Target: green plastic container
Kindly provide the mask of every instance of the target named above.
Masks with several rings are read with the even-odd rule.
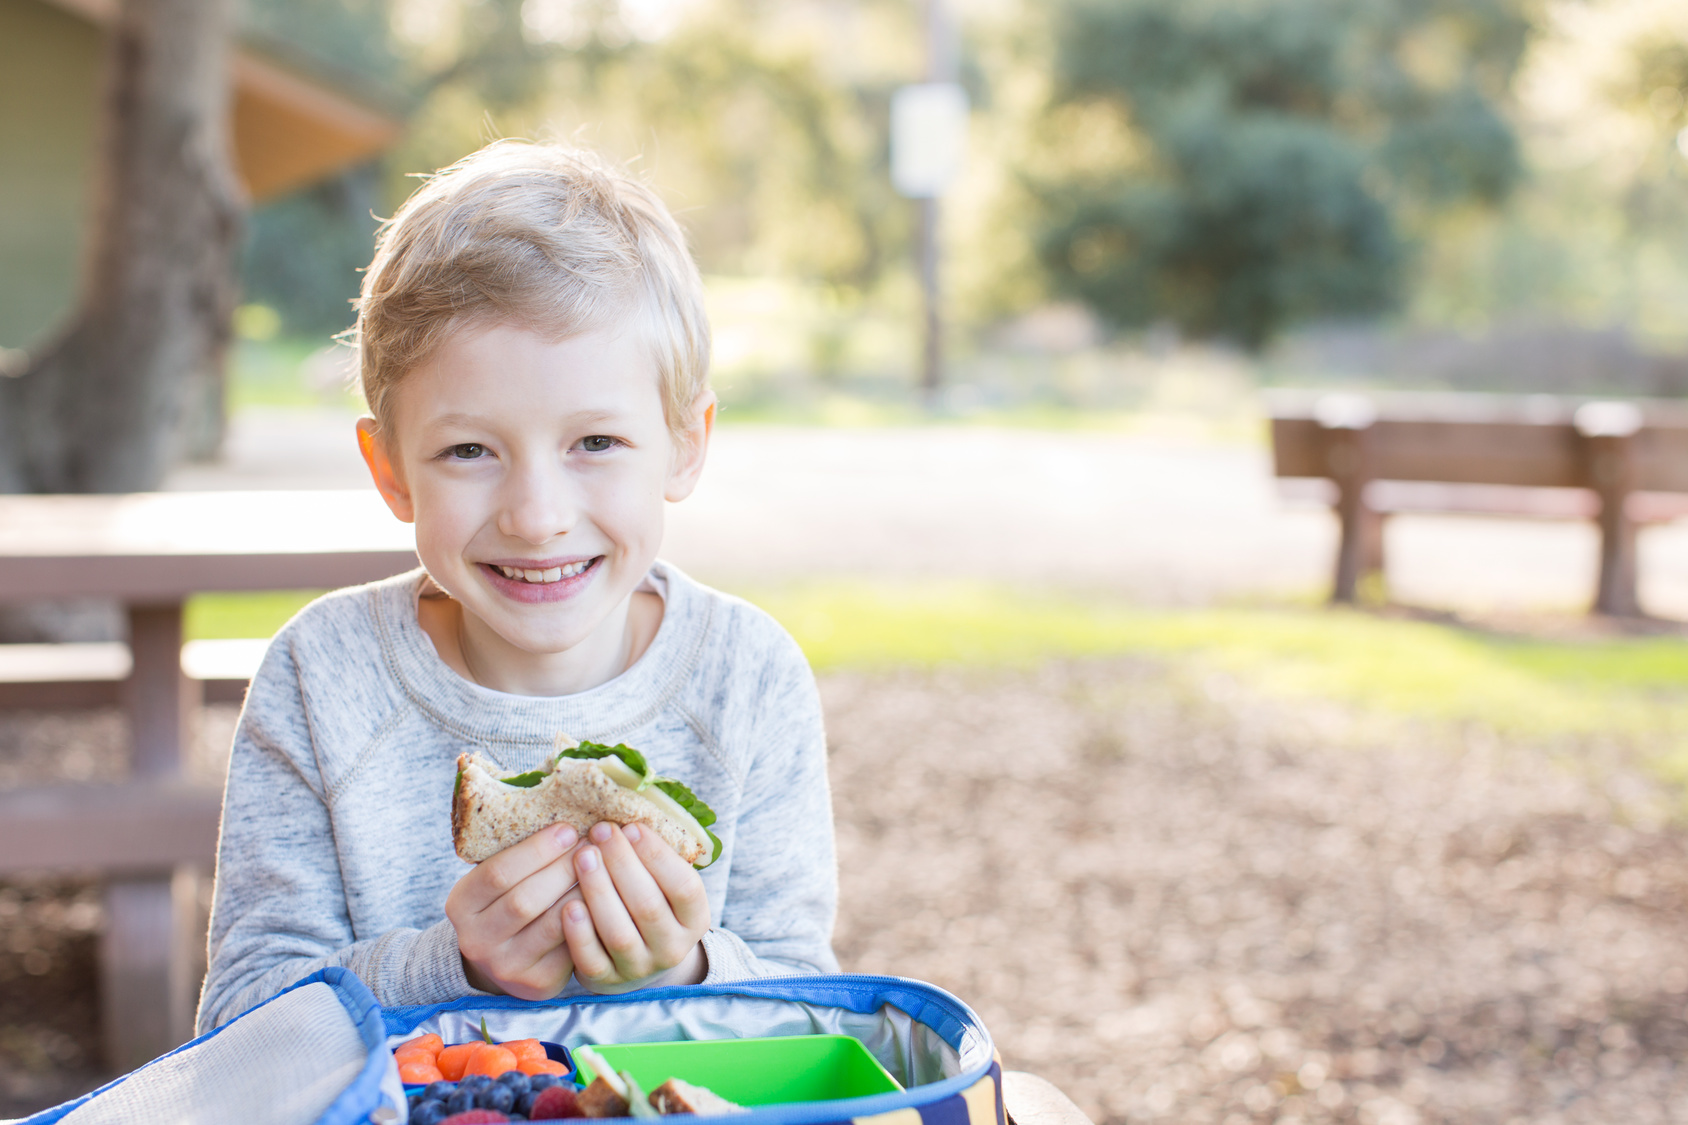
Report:
[[[844,1034],[795,1036],[592,1046],[593,1050],[614,1070],[629,1072],[647,1093],[673,1077],[707,1088],[721,1097],[745,1106],[824,1101],[901,1091],[902,1087],[858,1040]],[[589,1064],[577,1057],[581,1082],[590,1083],[593,1072]]]

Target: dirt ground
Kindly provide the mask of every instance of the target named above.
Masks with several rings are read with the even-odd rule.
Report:
[[[1671,802],[1608,747],[1533,749],[1499,744],[1482,732],[1433,732],[1264,700],[1191,670],[1119,659],[1052,666],[1036,672],[838,673],[821,683],[830,723],[843,890],[836,944],[846,969],[918,976],[951,989],[981,1012],[1009,1064],[1053,1079],[1100,1123],[1148,1122],[1638,1123],[1688,1120],[1688,831],[1665,817]],[[0,884],[0,1117],[54,1101],[97,1079],[93,953],[100,905],[88,883]],[[112,722],[0,717],[0,785],[64,770],[68,745],[78,772],[110,762],[119,733]]]

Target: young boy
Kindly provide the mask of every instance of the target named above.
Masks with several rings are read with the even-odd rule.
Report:
[[[199,1030],[204,1033],[328,964],[353,969],[386,1005],[434,1003],[481,991],[531,998],[837,969],[830,946],[836,879],[822,721],[812,676],[797,646],[768,616],[657,561],[665,502],[685,499],[699,479],[714,418],[701,281],[676,223],[651,191],[581,151],[501,141],[427,180],[383,230],[363,286],[357,326],[363,388],[373,416],[359,421],[359,441],[377,487],[398,519],[413,522],[423,570],[318,599],[277,634],[249,691],[230,761]],[[638,748],[659,773],[682,779],[717,812],[722,856],[700,873],[650,831],[597,824],[583,841],[567,825],[545,830],[471,868],[454,855],[449,809],[458,753],[475,749],[512,773],[540,766],[558,734]]]

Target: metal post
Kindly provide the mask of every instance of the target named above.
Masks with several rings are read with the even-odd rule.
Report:
[[[939,272],[941,211],[939,198],[933,197],[919,200],[918,260],[925,309],[921,375],[922,396],[928,409],[936,407],[943,382],[943,326]],[[930,82],[954,82],[958,73],[956,36],[946,0],[925,0],[926,42],[926,79]]]
[[[935,198],[917,200],[919,220],[918,264],[924,304],[921,386],[923,399],[928,409],[936,408],[942,384],[943,366],[943,334],[940,302],[938,229],[940,218],[939,200]]]

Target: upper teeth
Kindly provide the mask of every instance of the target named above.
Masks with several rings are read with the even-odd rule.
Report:
[[[581,573],[589,566],[590,559],[560,567],[541,569],[533,569],[512,567],[494,564],[496,569],[507,578],[533,583],[550,583],[559,581],[565,577],[572,577]]]

